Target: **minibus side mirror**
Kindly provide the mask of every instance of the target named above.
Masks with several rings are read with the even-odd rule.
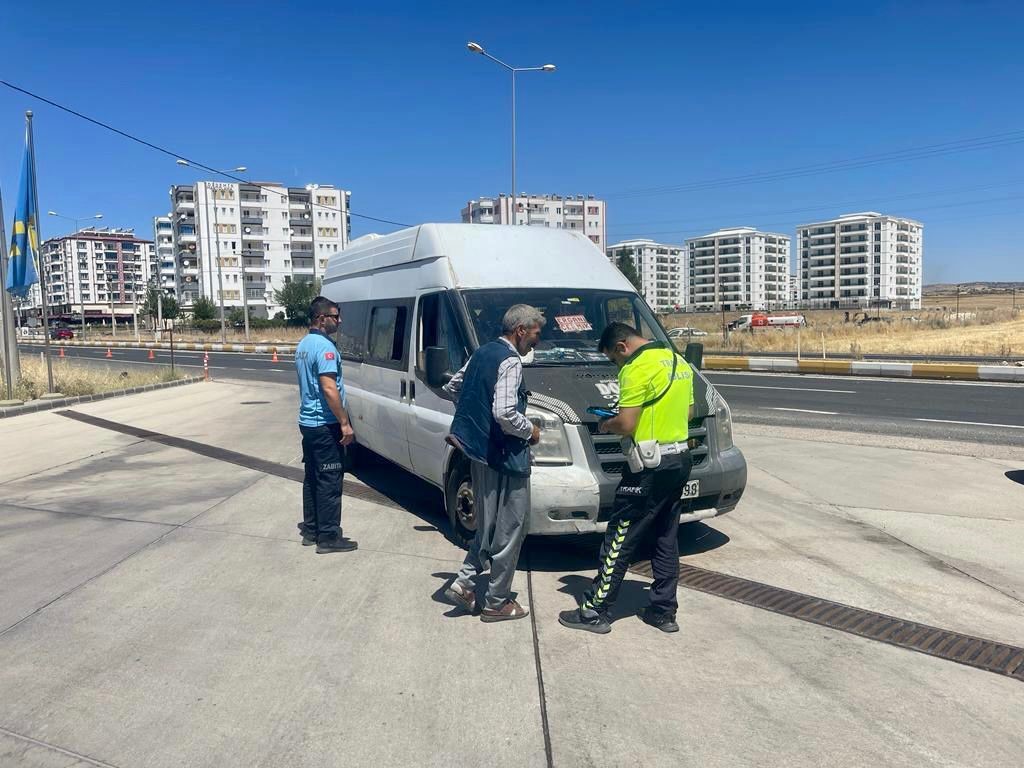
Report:
[[[691,364],[694,368],[698,370],[702,369],[703,361],[703,344],[698,342],[689,342],[686,346],[684,354],[684,359]]]
[[[432,387],[441,387],[448,383],[452,377],[448,372],[449,366],[449,358],[447,349],[440,347],[428,347],[425,351],[426,379],[428,384]]]

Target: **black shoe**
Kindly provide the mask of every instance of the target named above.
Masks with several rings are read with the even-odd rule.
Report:
[[[355,551],[358,547],[357,541],[341,537],[319,541],[316,543],[316,553],[321,554]]]
[[[641,612],[640,617],[643,622],[660,630],[667,633],[671,633],[678,632],[680,628],[675,619],[675,615],[658,613],[648,607]]]
[[[559,623],[568,628],[583,630],[599,634],[605,634],[611,632],[611,626],[606,614],[596,611],[579,608],[560,612],[559,617]]]
[[[314,546],[317,542],[315,533],[308,533],[300,526],[301,540],[302,546]]]

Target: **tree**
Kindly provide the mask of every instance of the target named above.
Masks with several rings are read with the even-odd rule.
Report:
[[[284,307],[284,312],[289,323],[295,325],[307,325],[309,321],[308,310],[313,299],[319,295],[321,284],[318,279],[311,282],[300,282],[292,280],[279,289],[274,289],[275,302]]]
[[[234,307],[229,310],[227,317],[228,321],[231,325],[240,325],[244,323],[245,317],[244,309],[240,307]]]
[[[642,282],[640,277],[637,272],[632,258],[628,251],[622,250],[617,254],[616,266],[627,280],[629,280],[638,291],[642,291]]]
[[[179,311],[178,303],[174,297],[164,294],[161,302],[158,298],[159,294],[159,289],[155,287],[150,287],[147,293],[146,300],[142,309],[142,314],[155,318],[160,314],[158,311],[158,300],[160,304],[159,310],[162,310],[162,317],[165,319],[174,319],[178,317]]]
[[[192,307],[194,320],[212,320],[217,318],[217,307],[210,298],[199,296],[193,303]]]

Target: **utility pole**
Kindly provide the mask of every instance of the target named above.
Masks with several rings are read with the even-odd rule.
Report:
[[[47,393],[54,392],[53,383],[52,363],[50,355],[50,336],[48,306],[48,283],[46,275],[47,268],[41,249],[38,253],[39,263],[39,282],[41,298],[45,359],[47,370],[48,388]],[[32,165],[31,170],[32,187],[36,219],[35,223],[37,243],[40,248],[43,241],[41,234],[41,223],[39,219],[38,186],[34,145],[33,114],[30,109],[26,114],[26,121],[31,161]],[[31,223],[26,221],[27,227]]]
[[[958,321],[960,317],[960,286],[958,283],[957,287],[956,300],[956,314]]]

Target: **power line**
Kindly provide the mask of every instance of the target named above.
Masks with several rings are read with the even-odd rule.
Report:
[[[905,210],[912,211],[932,210],[950,208],[989,203],[1024,199],[1024,195],[1010,196],[930,206],[921,206]],[[617,236],[621,238],[625,238],[630,235],[639,236],[685,234],[684,230],[677,229],[654,232],[628,232]],[[760,226],[769,227],[798,226],[809,223],[803,220],[789,220],[786,221],[762,222]],[[985,215],[1014,215],[1011,213],[993,212]]]
[[[874,198],[870,200],[855,200],[838,203],[829,203],[803,208],[792,208],[780,211],[764,211],[746,214],[739,217],[728,217],[735,221],[742,219],[755,219],[762,216],[784,216],[794,213],[810,213],[831,210],[848,206],[873,205],[899,200],[909,200],[915,198],[932,198],[984,190],[1024,184],[1024,178],[992,184],[980,184],[976,186],[960,186],[917,193],[908,193],[904,195],[897,195],[887,198]],[[629,221],[615,227],[610,231],[621,231],[630,226],[647,226],[653,224],[684,224],[709,221],[708,215],[694,218],[678,219],[661,219],[653,221]]]
[[[1024,143],[1024,130],[1016,130],[1002,133],[862,156],[848,159],[794,167],[676,185],[670,185],[642,188],[604,195],[605,199],[622,199],[688,192],[727,187],[770,182],[836,172],[896,162],[902,162]]]
[[[248,180],[225,171],[219,170],[184,155],[151,142],[84,114],[74,109],[1,79],[0,84],[95,125],[148,148],[173,158],[186,161],[189,165],[229,179],[273,193],[272,188]],[[348,215],[368,220],[400,227],[413,226],[407,224],[355,212],[349,210]],[[328,210],[334,210],[327,206],[311,202],[311,207],[315,206]]]

